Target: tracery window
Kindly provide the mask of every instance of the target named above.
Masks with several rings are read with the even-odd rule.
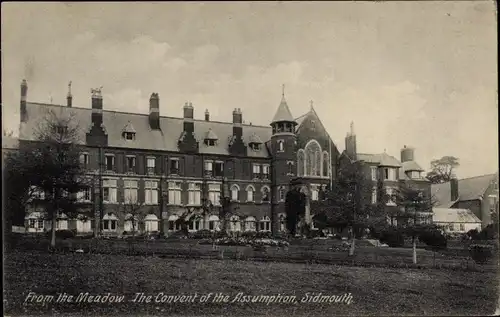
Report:
[[[321,148],[319,144],[316,140],[312,140],[308,142],[305,148],[305,176],[321,176]]]

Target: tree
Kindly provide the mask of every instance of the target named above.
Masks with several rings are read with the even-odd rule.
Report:
[[[451,180],[453,176],[453,170],[460,166],[459,159],[453,156],[443,156],[442,158],[433,160],[431,162],[431,170],[426,177],[434,184],[443,183],[447,182]]]
[[[380,217],[380,209],[371,204],[371,198],[373,187],[373,183],[367,176],[363,162],[359,161],[341,166],[338,171],[338,176],[332,185],[332,189],[325,194],[325,200],[314,204],[320,214],[325,214],[329,225],[334,225],[343,229],[349,227],[352,241],[349,254],[353,256],[355,249],[355,240]]]
[[[305,196],[297,186],[288,191],[285,198],[285,209],[287,225],[287,229],[289,233],[293,236],[295,236],[297,228],[297,224],[301,218],[303,218],[305,214]]]
[[[134,237],[136,233],[138,228],[139,217],[141,214],[141,210],[144,205],[144,203],[138,201],[137,197],[127,196],[123,204],[125,215],[128,215],[129,218],[126,218],[125,221],[131,221],[132,225],[132,234]]]
[[[8,157],[7,164],[9,187],[13,187],[8,191],[8,200],[12,199],[14,203],[18,207],[15,211],[24,214],[26,206],[33,197],[34,192],[44,192],[45,218],[52,221],[51,238],[51,247],[55,247],[55,238],[57,218],[63,211],[70,217],[78,210],[74,206],[77,192],[90,185],[85,175],[85,171],[80,163],[80,151],[78,147],[80,132],[77,122],[72,115],[64,115],[51,110],[43,117],[35,128],[34,133],[35,141],[23,144],[17,152]]]
[[[398,206],[400,211],[397,216],[397,225],[404,234],[412,238],[413,258],[413,263],[416,264],[417,262],[416,245],[417,237],[425,234],[432,229],[429,221],[421,221],[422,218],[429,217],[424,213],[428,213],[432,214],[432,208],[433,204],[432,197],[421,190],[405,183],[400,185],[393,198]]]

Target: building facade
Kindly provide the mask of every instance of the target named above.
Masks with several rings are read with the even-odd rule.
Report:
[[[311,199],[318,199],[319,189],[334,179],[339,156],[337,148],[327,133],[314,109],[294,120],[284,95],[269,126],[261,126],[244,123],[242,110],[237,108],[232,111],[232,122],[211,121],[208,109],[203,112],[204,119],[195,119],[195,107],[189,101],[184,104],[182,119],[160,115],[160,96],[155,92],[149,99],[149,115],[106,110],[103,96],[100,89],[93,89],[90,98],[91,108],[73,107],[72,93],[68,90],[67,105],[46,104],[27,101],[28,85],[24,80],[21,85],[19,146],[27,142],[36,142],[34,132],[41,118],[52,112],[62,116],[72,116],[80,129],[81,161],[95,184],[79,193],[81,215],[75,219],[69,219],[62,213],[58,222],[58,229],[74,229],[80,232],[94,232],[100,222],[103,234],[116,235],[132,231],[149,231],[170,234],[180,229],[176,220],[188,212],[189,230],[221,230],[220,212],[222,197],[228,197],[229,220],[226,224],[229,231],[285,231],[285,216],[284,201],[292,179],[300,177],[303,189]],[[26,226],[34,232],[47,230],[47,222],[40,219],[43,209],[43,193],[39,193],[30,205],[26,218]],[[132,208],[140,211],[131,213]]]

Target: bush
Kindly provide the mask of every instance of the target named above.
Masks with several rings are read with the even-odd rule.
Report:
[[[74,238],[76,235],[76,231],[74,230],[56,230],[56,232],[55,234],[57,239],[65,239]],[[49,229],[46,233],[46,234],[50,240],[52,232],[51,229],[50,231]]]
[[[205,229],[202,230],[198,231],[192,234],[190,234],[190,238],[195,239],[207,239],[212,237],[214,233],[209,230]]]
[[[447,240],[445,236],[441,233],[441,231],[434,229],[430,229],[432,230],[427,230],[419,234],[419,240],[423,242],[434,249],[446,249],[447,245]]]
[[[268,238],[268,239],[272,238],[272,233],[270,232],[258,231],[260,232],[256,232],[255,238],[259,239],[264,238]]]
[[[246,231],[241,234],[241,237],[251,239],[255,239],[257,236],[257,232],[253,231]]]
[[[490,245],[484,245],[474,244],[469,247],[469,252],[472,258],[476,263],[481,264],[487,263],[489,260],[493,258],[494,252],[494,246]]]
[[[398,230],[394,228],[390,228],[385,230],[380,233],[380,242],[385,243],[391,247],[400,247],[404,246],[404,235]]]

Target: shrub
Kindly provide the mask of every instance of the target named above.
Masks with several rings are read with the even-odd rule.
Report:
[[[469,247],[469,252],[472,258],[476,263],[481,264],[487,263],[489,260],[493,258],[494,252],[494,246],[490,245],[486,245],[474,244]]]
[[[204,229],[193,233],[189,234],[189,237],[193,239],[207,239],[212,237],[213,236],[213,232],[209,231],[211,230]]]
[[[76,231],[74,230],[68,230],[62,229],[64,230],[56,230],[56,232],[55,234],[57,239],[65,239],[74,238],[76,235]],[[49,230],[46,233],[46,234],[49,238],[50,239],[52,232],[53,231]]]
[[[441,231],[434,229],[430,229],[432,230],[426,230],[419,235],[419,239],[426,244],[434,249],[446,249],[447,245],[447,240],[445,236],[441,233]]]
[[[259,231],[260,232],[256,232],[255,238],[259,239],[264,238],[270,238],[272,237],[272,233],[271,232]]]
[[[400,247],[404,246],[404,235],[398,230],[394,228],[390,228],[381,232],[380,237],[380,242],[385,243],[391,247]]]
[[[246,231],[242,233],[241,236],[242,237],[250,239],[253,239],[257,237],[257,232],[253,231]]]

